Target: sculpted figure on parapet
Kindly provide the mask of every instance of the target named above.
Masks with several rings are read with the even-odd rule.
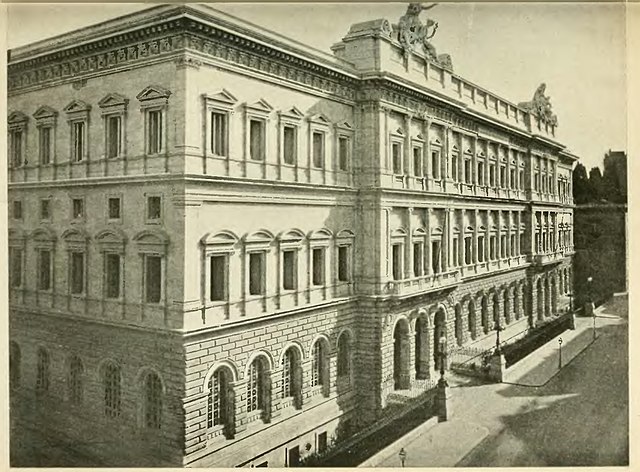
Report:
[[[410,3],[405,14],[401,17],[397,26],[398,40],[402,45],[406,64],[409,56],[416,46],[421,45],[427,58],[450,70],[453,70],[451,57],[447,54],[438,55],[435,47],[428,41],[433,38],[438,28],[438,23],[428,17],[425,24],[420,20],[419,16],[422,11],[430,10],[435,7],[437,3],[426,5],[419,3]]]
[[[552,111],[552,106],[550,101],[550,97],[545,95],[546,84],[542,83],[536,90],[531,101],[527,102],[521,102],[518,106],[528,111],[541,120],[553,126],[558,126],[557,116]]]

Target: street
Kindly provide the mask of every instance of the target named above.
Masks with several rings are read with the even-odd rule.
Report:
[[[474,406],[476,422],[489,426],[490,434],[457,465],[464,466],[618,466],[628,465],[628,335],[626,319],[598,319],[602,324],[598,330],[599,338],[587,349],[543,387],[499,386],[493,395],[487,395]],[[492,413],[501,399],[510,404],[505,413],[492,419]],[[465,411],[465,417],[471,416]]]
[[[397,448],[403,447],[406,452],[406,467],[433,467],[584,466],[622,466],[628,464],[629,447],[628,434],[628,334],[626,304],[616,302],[600,308],[597,323],[598,338],[592,343],[585,343],[586,347],[553,376],[536,386],[523,377],[522,384],[486,384],[470,382],[453,388],[451,402],[453,415],[450,420],[404,442],[399,441]],[[400,467],[398,452],[389,450],[373,466]],[[578,343],[591,334],[587,329],[574,339]],[[549,363],[548,355],[540,352],[531,355],[540,357],[540,361]],[[528,379],[541,379],[541,374],[534,369]],[[582,318],[579,324],[589,326],[592,321]]]

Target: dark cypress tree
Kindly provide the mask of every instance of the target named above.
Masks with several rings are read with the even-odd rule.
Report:
[[[575,204],[582,204],[592,202],[592,194],[586,168],[580,163],[578,163],[573,172],[573,196]]]
[[[607,196],[605,191],[603,179],[601,171],[599,167],[593,167],[589,173],[589,182],[592,194],[592,201],[596,202],[600,202],[604,200],[608,200],[608,196]]]

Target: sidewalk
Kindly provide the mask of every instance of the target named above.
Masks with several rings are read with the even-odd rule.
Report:
[[[461,385],[451,388],[452,397],[449,401],[452,414],[450,421],[437,424],[423,424],[363,463],[358,467],[401,467],[399,452],[403,448],[406,454],[405,467],[454,467],[462,462],[486,437],[498,434],[506,429],[502,418],[511,415],[517,415],[529,408],[536,390],[547,383],[557,374],[563,370],[558,370],[558,338],[563,337],[562,356],[562,369],[582,352],[593,345],[593,318],[576,318],[576,329],[566,331],[515,365],[509,375],[509,381],[518,385],[514,387],[504,383],[479,385]],[[621,318],[602,307],[596,310],[596,329],[621,322]],[[520,395],[505,395],[504,390],[510,388],[524,388],[525,393],[531,387],[532,396]],[[533,406],[539,400],[534,399]]]

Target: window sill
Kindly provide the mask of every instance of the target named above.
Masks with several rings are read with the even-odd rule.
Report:
[[[162,224],[162,220],[160,219],[147,219],[145,222],[145,224],[152,225],[158,225]]]

